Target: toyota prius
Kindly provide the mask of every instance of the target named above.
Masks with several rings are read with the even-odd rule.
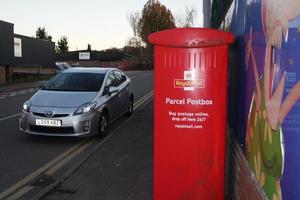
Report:
[[[43,86],[27,101],[23,105],[22,111],[19,123],[19,128],[21,132],[34,135],[61,136],[85,136],[98,135],[104,137],[107,133],[109,124],[124,114],[130,115],[133,113],[134,97],[130,78],[118,69],[112,68],[72,68],[62,72],[50,80]]]

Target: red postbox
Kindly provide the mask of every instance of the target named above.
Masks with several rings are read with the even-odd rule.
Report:
[[[224,186],[226,130],[227,86],[228,44],[233,42],[234,38],[231,33],[211,29],[197,28],[184,28],[180,29],[170,29],[149,35],[149,41],[155,45],[154,82],[154,200],[214,200],[224,199]]]

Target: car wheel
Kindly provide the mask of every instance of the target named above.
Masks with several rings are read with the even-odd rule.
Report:
[[[134,108],[134,102],[132,96],[129,101],[127,110],[126,114],[127,116],[131,116],[133,114]]]
[[[105,137],[107,135],[108,129],[108,118],[106,114],[101,114],[99,121],[98,130],[98,135],[101,137]]]

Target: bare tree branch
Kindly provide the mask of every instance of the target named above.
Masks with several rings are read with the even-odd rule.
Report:
[[[138,24],[141,17],[141,15],[139,11],[134,11],[136,12],[132,12],[128,14],[127,18],[130,25],[132,29],[134,36],[135,37],[137,36]]]
[[[185,9],[185,13],[183,14],[180,13],[176,15],[176,21],[177,27],[189,27],[193,26],[194,22],[194,19],[197,13],[197,11],[193,8],[186,7]]]

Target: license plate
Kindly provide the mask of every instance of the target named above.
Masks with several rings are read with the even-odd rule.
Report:
[[[44,119],[43,119],[36,119],[36,125],[43,126],[56,127],[60,127],[62,123],[61,124],[61,120]]]

